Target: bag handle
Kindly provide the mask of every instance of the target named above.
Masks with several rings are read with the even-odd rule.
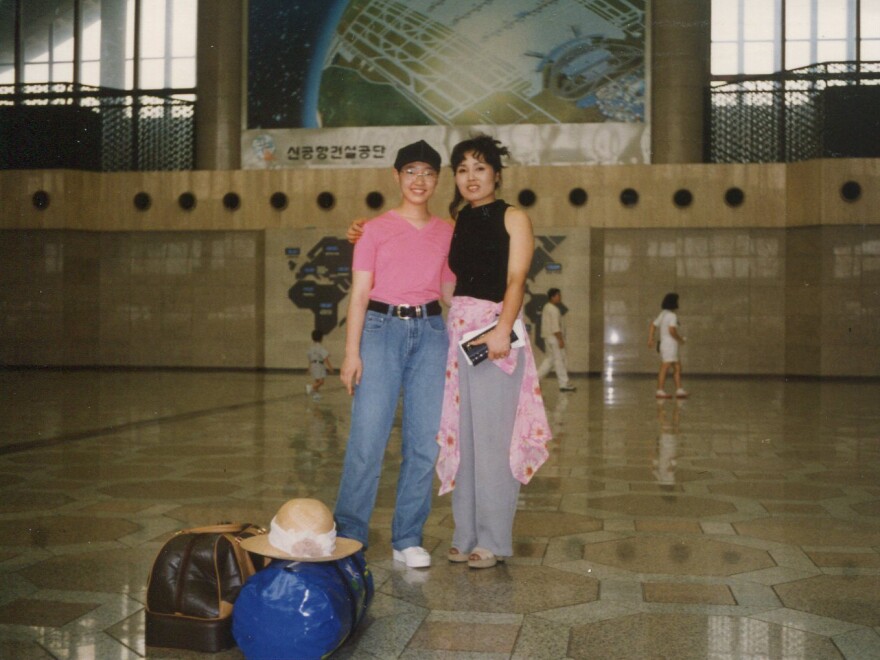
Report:
[[[194,533],[207,533],[230,534],[237,534],[253,526],[249,523],[219,523],[217,524],[185,529],[178,531],[177,534]]]
[[[249,576],[254,574],[258,568],[254,563],[250,553],[244,550],[240,544],[242,539],[240,535],[244,532],[250,532],[253,536],[267,533],[266,528],[250,523],[219,523],[214,525],[209,525],[179,530],[175,535],[190,534],[216,534],[225,536],[229,542],[239,565],[244,566]],[[269,558],[264,556],[262,568],[269,564]]]
[[[241,545],[242,537],[234,534],[225,534],[231,545],[234,554],[240,566],[243,566],[247,574],[246,578],[252,576],[260,568],[264,568],[268,563],[269,558],[265,556],[260,556],[263,561],[263,566],[257,567],[251,553],[244,549]],[[251,537],[268,533],[266,529],[252,524],[247,524],[245,528],[238,533],[250,532]]]

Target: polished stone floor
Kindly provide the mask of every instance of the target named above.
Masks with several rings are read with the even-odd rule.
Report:
[[[424,540],[436,562],[428,571],[405,569],[390,561],[389,532],[400,438],[392,435],[368,553],[378,592],[364,624],[336,658],[880,658],[880,382],[723,378],[689,379],[690,400],[656,402],[653,378],[631,377],[613,380],[579,379],[576,394],[558,394],[554,381],[545,381],[546,401],[555,434],[550,460],[523,491],[515,525],[516,556],[495,569],[473,570],[444,560],[452,532],[449,497],[436,497]],[[305,375],[281,373],[154,371],[4,371],[0,378],[0,658],[35,659],[197,658],[205,656],[144,647],[145,580],[156,551],[174,530],[227,519],[267,523],[283,500],[299,496],[318,497],[332,507],[347,434],[350,401],[335,380],[317,403],[304,395]],[[215,657],[242,658],[237,648]]]

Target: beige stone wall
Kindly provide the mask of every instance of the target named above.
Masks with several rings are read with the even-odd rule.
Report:
[[[880,375],[880,230],[874,225],[869,227],[858,226],[822,227],[819,248],[820,278],[819,290],[821,317],[818,335],[821,342],[821,373],[829,375]]]
[[[686,343],[682,350],[683,367],[704,373],[753,374],[784,373],[784,303],[785,229],[707,229],[697,230],[643,229],[639,230],[606,230],[604,284],[605,368],[625,372],[648,372],[657,369],[657,352],[647,346],[648,326],[660,311],[660,303],[667,292],[676,291],[680,296],[679,320]]]
[[[688,372],[880,376],[880,160],[862,159],[762,165],[656,165],[652,166],[509,168],[505,173],[503,196],[513,203],[526,187],[535,193],[536,203],[528,209],[535,226],[539,259],[561,263],[562,271],[534,270],[527,303],[553,285],[562,288],[566,305],[571,368],[575,371],[654,372],[658,356],[645,345],[647,327],[666,291],[681,293],[681,319],[688,342],[683,355]],[[11,365],[64,365],[301,368],[315,314],[292,303],[288,295],[310,250],[324,237],[341,237],[351,218],[375,214],[365,203],[368,192],[384,194],[386,209],[397,201],[397,191],[388,170],[180,172],[107,174],[64,171],[0,171],[0,363]],[[453,182],[444,172],[433,211],[443,215]],[[853,203],[841,199],[840,188],[846,181],[860,182],[863,196]],[[343,328],[335,328],[325,341],[338,363],[341,357]],[[745,202],[736,208],[724,204],[725,191],[735,186],[744,190]],[[694,195],[688,208],[675,207],[672,194],[684,187]],[[193,192],[198,202],[192,211],[182,211],[176,201],[182,192]],[[639,192],[638,204],[624,208],[619,195],[627,187]],[[577,186],[587,191],[587,204],[574,207],[568,193]],[[30,201],[37,190],[49,193],[49,207],[38,211]],[[150,209],[138,211],[131,200],[140,191],[151,195]],[[290,199],[283,211],[271,208],[268,198],[281,191]],[[325,211],[315,202],[319,192],[333,193],[336,205]],[[221,201],[229,191],[239,194],[242,205],[232,212]],[[292,260],[287,248],[299,248],[300,255]],[[341,301],[338,321],[344,319],[345,301]]]
[[[0,364],[63,366],[76,365],[206,367],[255,367],[263,362],[263,235],[258,232],[88,232],[73,230],[5,230],[0,233],[0,303],[2,307]]]

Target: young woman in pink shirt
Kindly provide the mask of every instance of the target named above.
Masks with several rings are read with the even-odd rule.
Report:
[[[338,535],[368,544],[369,522],[375,502],[384,454],[401,394],[403,399],[402,458],[392,528],[393,559],[413,568],[430,567],[431,556],[422,546],[422,529],[430,511],[433,471],[438,450],[435,440],[441,413],[448,342],[439,300],[450,296],[455,278],[447,266],[452,225],[429,212],[428,203],[436,188],[441,162],[440,155],[423,140],[399,149],[393,171],[402,195],[399,205],[369,222],[355,248],[353,260],[353,278],[346,324],[345,356],[339,374],[347,390],[354,396],[350,432],[335,510]]]

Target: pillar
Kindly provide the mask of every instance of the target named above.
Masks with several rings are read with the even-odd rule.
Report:
[[[708,85],[710,66],[710,0],[654,0],[651,4],[650,24],[651,28],[651,162],[656,164],[671,163],[703,163],[704,151],[705,96]]]
[[[197,83],[198,93],[195,117],[196,131],[196,170],[233,170],[241,168],[240,147],[242,124],[243,54],[245,21],[243,0],[211,0],[199,2],[197,35]]]

